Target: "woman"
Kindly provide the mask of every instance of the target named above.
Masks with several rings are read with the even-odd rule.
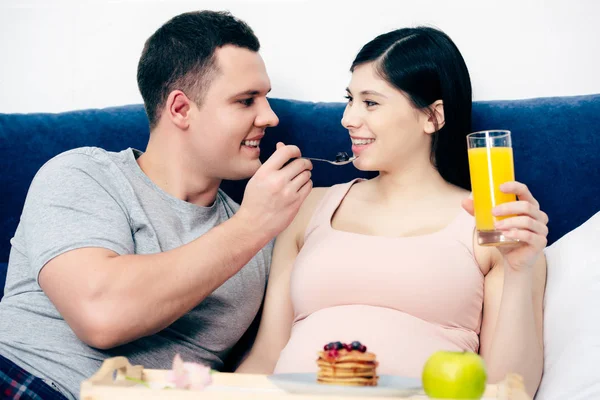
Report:
[[[379,36],[362,48],[351,66],[352,77],[347,92],[348,101],[341,124],[348,129],[356,159],[353,164],[360,170],[380,172],[372,180],[358,180],[328,188],[315,188],[290,227],[277,239],[262,319],[256,342],[238,372],[316,372],[315,354],[327,343],[360,341],[378,356],[380,373],[419,377],[426,359],[438,349],[479,352],[486,361],[490,383],[502,380],[508,371],[522,374],[532,395],[540,382],[543,362],[542,311],[546,266],[543,251],[546,244],[547,218],[525,185],[517,182],[505,183],[500,189],[518,195],[518,201],[496,207],[495,215],[517,215],[504,220],[496,227],[521,243],[512,247],[482,247],[477,245],[469,180],[466,139],[471,127],[471,87],[469,74],[461,54],[449,37],[433,28],[400,29]]]

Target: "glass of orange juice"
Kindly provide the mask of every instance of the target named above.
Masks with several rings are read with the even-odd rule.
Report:
[[[501,184],[515,180],[513,156],[511,137],[511,132],[506,130],[492,130],[472,133],[467,135],[470,176],[474,205],[474,209],[479,245],[496,246],[506,244],[514,244],[516,240],[505,237],[501,231],[495,229],[495,222],[508,216],[496,217],[491,213],[494,207],[504,203],[516,201],[516,195],[501,192],[499,188]]]

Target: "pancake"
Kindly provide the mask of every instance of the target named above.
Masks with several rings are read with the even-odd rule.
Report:
[[[350,344],[346,344],[339,342],[333,342],[325,345],[323,350],[318,352],[318,358],[316,362],[319,368],[317,375],[317,382],[324,384],[328,384],[350,386],[376,386],[379,378],[376,371],[378,364],[375,353],[367,352],[366,346],[356,341]]]

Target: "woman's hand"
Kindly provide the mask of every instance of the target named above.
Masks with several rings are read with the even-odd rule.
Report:
[[[539,203],[533,196],[525,184],[514,181],[500,185],[500,190],[505,193],[512,193],[517,195],[517,201],[502,204],[493,208],[492,212],[495,217],[507,217],[501,220],[496,220],[495,229],[502,231],[507,238],[519,240],[515,245],[503,245],[497,247],[510,266],[515,270],[521,270],[530,269],[542,253],[547,243],[548,227],[547,229],[548,218],[547,214],[540,210]],[[474,211],[473,200],[470,198],[463,201],[463,206],[472,216]]]

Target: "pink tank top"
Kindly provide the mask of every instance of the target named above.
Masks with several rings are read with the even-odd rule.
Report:
[[[379,237],[334,230],[331,224],[331,218],[356,180],[344,184],[336,185],[329,189],[315,211],[305,233],[305,242],[293,266],[290,284],[291,296],[295,315],[290,339],[280,355],[274,372],[317,372],[316,353],[327,343],[335,341],[350,342],[358,340],[376,354],[380,364],[378,373],[419,377],[425,361],[436,350],[470,351],[478,352],[483,300],[484,277],[474,257],[473,246],[474,218],[464,210],[447,226],[438,232],[414,237]]]

